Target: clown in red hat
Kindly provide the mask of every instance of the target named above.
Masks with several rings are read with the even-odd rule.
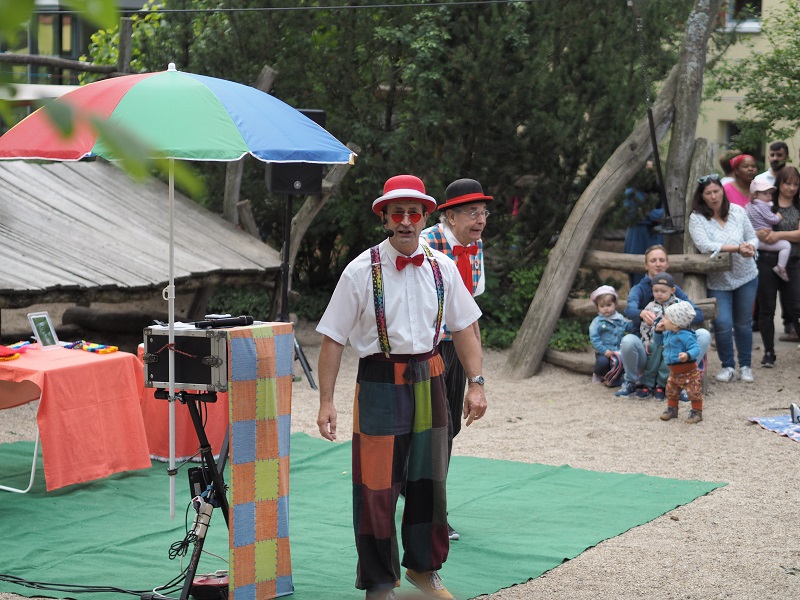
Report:
[[[444,254],[419,242],[428,214],[436,208],[436,200],[426,193],[423,182],[416,176],[404,174],[387,179],[381,196],[372,202],[372,209],[381,219],[388,238],[357,256],[345,269],[316,330],[323,335],[319,359],[320,405],[317,422],[321,436],[329,440],[337,440],[337,412],[334,405],[334,388],[345,344],[349,343],[359,357],[352,440],[353,518],[358,559],[356,587],[365,591],[368,600],[394,600],[401,573],[400,564],[407,566],[403,576],[428,597],[451,598],[438,573],[449,553],[446,490],[450,420],[443,363],[438,347],[446,326],[469,377],[475,381],[464,399],[463,417],[467,426],[484,415],[487,406],[483,386],[481,346],[474,333],[480,310],[464,284],[454,261]],[[405,495],[402,525],[403,553],[398,550],[394,512],[401,489]]]

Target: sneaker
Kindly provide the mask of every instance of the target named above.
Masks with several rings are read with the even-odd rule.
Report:
[[[603,377],[593,372],[592,377],[592,383],[594,384],[598,384],[603,382]]]
[[[654,398],[657,400],[664,400],[666,396],[665,395],[665,388],[661,387],[662,386],[657,386],[654,391]]]
[[[652,396],[652,390],[648,387],[645,386],[640,389],[636,391],[635,396],[640,399],[646,399]]]
[[[688,402],[689,400],[687,391],[684,389],[680,390],[679,399],[682,402]]]
[[[419,572],[407,569],[405,573],[405,578],[422,592],[425,597],[440,600],[454,600],[454,598],[443,585],[437,571]]]
[[[660,418],[663,421],[668,421],[672,419],[677,418],[678,414],[678,407],[668,407],[661,413]]]
[[[702,410],[697,410],[691,409],[688,417],[685,422],[688,424],[695,424],[702,421]]]
[[[753,383],[754,380],[751,367],[747,366],[740,367],[740,372],[739,377],[742,382],[749,383]]]
[[[776,354],[772,351],[765,352],[761,362],[761,368],[774,368],[776,359]]]
[[[779,336],[778,340],[782,341],[789,342],[796,342],[800,341],[800,339],[795,332],[791,331]]]
[[[716,376],[716,380],[722,382],[730,382],[734,381],[736,377],[736,373],[734,367],[723,367],[720,372]]]
[[[631,395],[636,392],[636,388],[635,384],[634,384],[629,381],[625,381],[620,388],[614,395],[616,397],[626,397]]]
[[[777,265],[772,269],[783,281],[788,282],[789,278],[785,267],[778,265]]]
[[[450,526],[449,522],[448,525],[448,532],[449,540],[454,541],[459,540],[460,538],[460,534]]]

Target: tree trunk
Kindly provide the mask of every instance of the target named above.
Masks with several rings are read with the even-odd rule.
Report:
[[[712,32],[716,18],[720,11],[722,0],[696,0],[692,12],[687,20],[678,67],[679,73],[674,102],[676,109],[675,120],[672,127],[666,168],[665,185],[670,212],[674,216],[684,215],[684,229],[688,228],[689,211],[685,210],[685,193],[692,163],[687,159],[694,154],[695,138],[701,101],[708,40]],[[681,240],[677,245],[678,249],[684,244]],[[676,249],[669,247],[670,253]]]
[[[15,54],[8,52],[0,52],[0,63],[10,64],[43,66],[58,69],[67,69],[79,72],[83,72],[98,73],[110,75],[121,75],[124,73],[116,73],[117,65],[99,65],[91,63],[51,56],[20,54]]]
[[[130,67],[132,52],[133,19],[129,17],[124,17],[120,19],[118,57],[117,70],[121,73],[130,74]]]
[[[721,253],[712,259],[708,256],[687,252],[687,254],[676,254],[669,257],[670,264],[669,273],[705,273],[731,270],[732,260],[729,253]],[[611,269],[626,272],[633,272],[643,270],[644,264],[642,255],[636,254],[626,254],[594,250],[589,250],[584,254],[581,266],[590,269]]]
[[[535,296],[509,354],[506,369],[510,377],[518,379],[534,375],[540,366],[544,353],[587,247],[597,225],[633,175],[643,167],[651,151],[648,121],[646,117],[615,151],[578,200],[549,256],[547,265]],[[673,102],[678,72],[676,65],[666,80],[653,109],[653,117],[656,124],[657,137],[663,137],[673,119]]]
[[[699,176],[713,171],[712,165],[713,161],[713,150],[704,137],[696,140],[690,166],[689,175],[684,194],[685,214],[690,215],[692,211],[693,194],[697,185],[696,181]],[[695,272],[684,275],[682,288],[689,298],[693,300],[707,296],[706,277],[704,273]],[[704,259],[709,260],[705,255],[699,255],[688,232],[688,216],[686,222],[686,233],[683,240],[683,252],[688,256],[700,256]],[[732,262],[728,253],[728,264],[726,270],[730,270]],[[706,315],[706,321],[713,319],[711,315]],[[720,253],[715,259],[720,257],[724,253]]]
[[[645,147],[649,131],[646,119],[614,153],[582,195],[572,212],[553,250],[536,294],[510,352],[506,370],[511,378],[531,377],[537,371],[576,273],[580,259],[597,224],[632,175],[643,165],[649,153]],[[657,129],[656,138],[662,139],[674,115],[676,122],[671,138],[665,185],[670,209],[684,208],[683,197],[676,198],[676,191],[685,190],[688,179],[687,159],[692,153],[701,96],[707,43],[722,0],[697,0],[688,19],[679,63],[674,67],[666,81],[652,110]]]

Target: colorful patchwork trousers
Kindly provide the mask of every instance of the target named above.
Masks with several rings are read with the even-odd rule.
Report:
[[[666,394],[667,406],[674,408],[678,408],[680,393],[682,389],[686,390],[689,401],[690,400],[692,409],[702,411],[703,407],[702,374],[693,360],[691,363],[681,363],[674,365],[669,365],[670,373],[667,383],[666,390]]]
[[[449,549],[447,524],[446,483],[450,422],[441,356],[435,353],[422,355],[375,355],[360,359],[355,397],[352,451],[353,505],[354,530],[358,559],[356,587],[360,589],[390,589],[400,582],[400,563],[395,524],[396,506],[401,489],[405,483],[405,501],[401,529],[404,552],[401,565],[416,571],[439,570],[446,559]]]

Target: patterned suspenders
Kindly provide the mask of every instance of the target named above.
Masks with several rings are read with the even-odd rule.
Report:
[[[377,245],[370,249],[373,287],[373,296],[380,349],[386,357],[389,357],[391,350],[388,337],[385,309],[384,290],[379,250]],[[437,294],[438,308],[433,341],[433,348],[437,348],[443,315],[444,299],[444,291],[443,280],[439,266],[430,249],[426,245],[422,245],[422,249],[431,265]]]

